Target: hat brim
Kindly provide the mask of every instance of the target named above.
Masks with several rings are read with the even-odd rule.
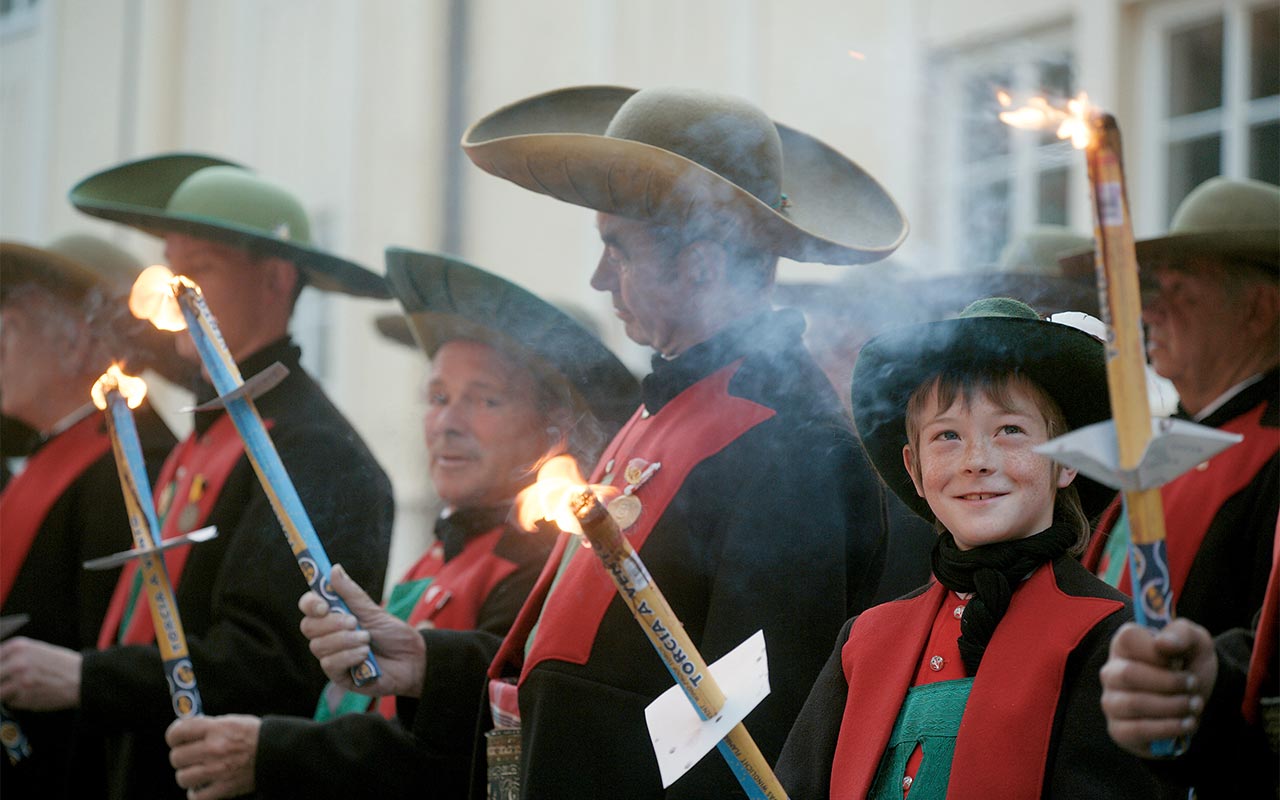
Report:
[[[15,287],[32,283],[79,298],[96,287],[110,293],[111,287],[98,272],[75,260],[51,251],[14,242],[0,242],[0,301],[4,300]],[[188,385],[198,373],[198,367],[179,356],[175,348],[172,334],[155,329],[150,323],[136,319],[128,312],[126,298],[120,296],[118,304],[112,304],[106,311],[111,315],[107,324],[115,335],[127,340],[136,357],[125,366],[129,371],[138,372],[145,368],[153,369],[167,379],[179,385]]]
[[[864,345],[853,372],[852,403],[855,426],[871,461],[888,487],[919,516],[931,521],[935,518],[925,499],[918,495],[902,459],[903,448],[907,443],[905,419],[909,397],[923,383],[942,373],[1013,372],[1029,378],[1056,400],[1071,430],[1110,418],[1104,347],[1100,341],[1078,329],[1046,321],[1009,317],[971,317],[908,326],[884,333]],[[1079,475],[1075,481],[1085,513],[1092,519],[1102,512],[1116,492]]]
[[[1280,230],[1272,228],[1196,233],[1174,234],[1135,242],[1135,249],[1140,271],[1148,270],[1154,265],[1174,259],[1182,261],[1190,254],[1203,254],[1225,259],[1244,261],[1254,264],[1274,276],[1280,277]],[[1059,260],[1065,275],[1076,280],[1094,278],[1096,250],[1091,249],[1065,256]]]
[[[566,381],[576,397],[601,422],[614,428],[622,425],[640,404],[638,381],[605,346],[568,315],[529,292],[493,274],[446,256],[397,248],[386,249],[388,284],[407,312],[415,337],[426,354],[431,358],[444,343],[462,338],[489,343],[507,352],[526,356],[534,371]]]
[[[169,233],[178,233],[230,245],[259,255],[288,259],[306,274],[307,283],[319,289],[364,297],[383,299],[390,297],[385,280],[379,275],[357,264],[298,243],[265,235],[261,231],[222,220],[166,211],[169,200],[184,180],[198,170],[213,166],[242,166],[219,158],[199,154],[175,153],[129,162],[92,175],[77,183],[69,192],[69,200],[79,210],[92,216],[128,225],[151,235],[161,237]]]
[[[98,273],[75,260],[42,248],[22,244],[17,242],[0,242],[0,299],[8,295],[9,291],[23,284],[35,283],[53,290],[81,293],[98,286],[105,286],[105,282]]]
[[[783,147],[782,193],[788,198],[786,208],[777,211],[742,188],[697,163],[657,146],[603,135],[615,113],[637,90],[622,87],[590,86],[553,91],[504,107],[473,124],[464,134],[461,147],[478,167],[531,191],[594,210],[670,226],[683,226],[705,208],[723,208],[741,219],[740,231],[762,250],[797,261],[833,264],[869,263],[886,257],[901,245],[908,231],[907,221],[888,192],[863,168],[815,138],[775,122]]]

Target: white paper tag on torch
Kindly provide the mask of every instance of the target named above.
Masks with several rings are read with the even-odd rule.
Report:
[[[764,635],[762,629],[708,668],[727,698],[720,714],[703,721],[678,684],[671,687],[648,706],[645,713],[664,788],[668,787],[695,765],[759,704],[770,692],[767,657]]]
[[[1112,419],[1096,423],[1065,434],[1036,447],[1035,451],[1077,470],[1085,476],[1110,487],[1125,491],[1136,491],[1159,487],[1209,459],[1243,439],[1240,435],[1176,419],[1152,419],[1152,436],[1137,468],[1129,471],[1120,469],[1116,431]]]

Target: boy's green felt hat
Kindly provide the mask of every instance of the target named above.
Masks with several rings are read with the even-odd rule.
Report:
[[[909,398],[918,387],[940,375],[995,375],[1015,372],[1034,382],[1059,404],[1070,430],[1110,418],[1104,346],[1100,340],[1071,326],[1042,319],[1030,306],[1010,298],[988,298],[971,303],[957,318],[898,328],[874,337],[860,352],[852,378],[852,404],[855,424],[866,451],[884,482],[917,514],[931,521],[934,517],[925,499],[918,495],[901,457],[907,438],[905,418]],[[1078,476],[1075,482],[1086,514],[1092,519],[1105,508],[1115,492]]]

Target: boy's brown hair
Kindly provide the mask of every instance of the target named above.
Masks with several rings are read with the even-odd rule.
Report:
[[[911,395],[908,401],[905,420],[908,445],[916,456],[911,459],[911,474],[918,484],[922,479],[919,455],[920,421],[931,398],[935,397],[939,409],[947,409],[959,399],[966,408],[978,394],[985,395],[992,403],[1006,411],[1014,411],[1012,394],[1015,389],[1026,390],[1044,419],[1049,440],[1069,431],[1062,409],[1046,391],[1025,376],[1012,372],[941,373],[920,384]],[[1076,486],[1072,484],[1056,490],[1054,516],[1077,530],[1077,540],[1068,552],[1079,557],[1087,545],[1091,531],[1088,519],[1083,509]],[[1054,462],[1052,475],[1055,485],[1061,466]],[[938,529],[942,529],[942,522],[937,520]]]

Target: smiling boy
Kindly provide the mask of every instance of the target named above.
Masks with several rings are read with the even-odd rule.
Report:
[[[957,319],[898,329],[868,342],[854,371],[853,404],[859,434],[883,480],[917,513],[935,523],[939,533],[932,557],[934,581],[902,599],[872,608],[847,623],[784,748],[777,772],[792,798],[930,798],[1154,797],[1161,791],[1133,758],[1109,741],[1098,705],[1098,673],[1112,632],[1132,616],[1124,597],[1087,572],[1074,558],[1086,544],[1089,520],[1107,501],[1106,492],[1047,459],[1033,450],[1048,439],[1108,416],[1104,356],[1102,343],[1077,329],[1039,319],[1030,307],[1006,298],[976,301]]]

